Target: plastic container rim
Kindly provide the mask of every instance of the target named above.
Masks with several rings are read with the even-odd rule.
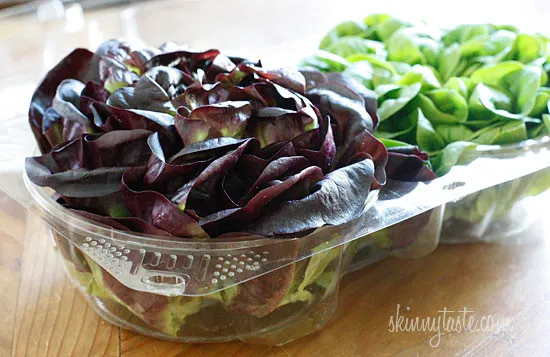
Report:
[[[208,239],[190,238],[184,238],[180,241],[166,239],[158,236],[139,233],[132,233],[116,230],[112,228],[92,221],[73,213],[53,200],[46,190],[32,183],[24,170],[23,175],[24,184],[31,197],[32,202],[38,205],[41,210],[41,216],[50,223],[53,221],[79,231],[93,235],[109,237],[155,247],[159,245],[171,247],[175,249],[179,248],[200,250],[209,249],[237,249],[255,246],[263,246],[277,243],[283,240],[303,239],[308,236],[289,238],[260,236],[256,238],[249,236]],[[478,145],[475,150],[483,155],[506,154],[519,153],[538,149],[547,145],[550,141],[550,135],[537,139],[529,139],[516,144],[500,145]],[[363,213],[373,207],[377,199],[380,189],[370,191]],[[324,226],[316,229],[315,232],[321,229],[330,229],[338,226]]]
[[[347,222],[338,226],[324,226],[317,228],[311,233],[301,237],[257,236],[249,235],[221,238],[181,238],[181,240],[170,240],[165,237],[134,232],[128,232],[117,230],[111,227],[101,224],[80,216],[59,204],[46,192],[46,188],[42,188],[31,182],[25,170],[23,174],[23,181],[33,203],[39,207],[41,217],[50,224],[62,225],[72,230],[83,232],[88,235],[101,236],[152,247],[156,247],[192,250],[239,249],[257,246],[265,246],[284,241],[306,239],[310,235],[320,230],[340,227],[354,221]],[[366,200],[366,204],[362,214],[372,208],[377,200],[380,189],[371,190]]]

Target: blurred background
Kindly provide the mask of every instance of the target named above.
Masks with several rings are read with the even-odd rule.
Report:
[[[445,27],[460,23],[478,23],[489,22],[515,25],[525,31],[550,33],[550,24],[547,16],[550,12],[550,2],[546,0],[523,0],[507,7],[500,1],[463,0],[454,2],[421,0],[412,2],[408,0],[387,1],[317,0],[277,0],[277,6],[270,5],[266,12],[266,1],[244,0],[161,0],[157,1],[103,0],[73,1],[47,0],[29,2],[9,0],[0,0],[0,137],[0,188],[7,192],[16,192],[24,157],[33,154],[33,141],[26,123],[26,114],[32,93],[41,77],[63,57],[76,47],[85,47],[93,50],[103,41],[110,38],[122,38],[135,45],[146,44],[155,47],[168,40],[198,48],[219,48],[225,52],[261,59],[266,66],[293,66],[303,56],[312,52],[325,32],[344,19],[362,19],[368,14],[381,12],[412,21],[424,21],[437,26]]]

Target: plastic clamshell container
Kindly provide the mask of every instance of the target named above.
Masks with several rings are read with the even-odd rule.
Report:
[[[119,231],[98,225],[75,214],[51,199],[51,190],[37,187],[25,177],[25,184],[56,245],[68,274],[100,316],[121,327],[159,338],[190,342],[214,342],[234,340],[273,345],[280,345],[315,331],[325,324],[336,309],[340,279],[345,273],[390,255],[413,257],[429,253],[437,246],[442,214],[440,207],[428,212],[417,229],[419,234],[391,235],[386,239],[370,233],[390,222],[381,218],[399,219],[412,210],[427,210],[402,196],[414,186],[396,185],[393,190],[377,191],[371,191],[364,214],[355,220],[340,226],[322,227],[304,237],[279,239],[248,236],[210,240],[185,239],[174,241]]]
[[[450,239],[441,232],[450,221],[445,209],[462,204],[472,195],[478,195],[517,179],[526,180],[537,176],[545,185],[550,164],[550,137],[510,147],[479,148],[471,164],[453,167],[449,174],[428,183],[389,182],[379,191],[371,192],[364,213],[356,219],[341,226],[322,227],[304,237],[280,239],[248,236],[209,240],[184,239],[176,241],[119,231],[96,224],[73,213],[53,200],[51,190],[37,187],[24,177],[32,202],[45,221],[47,230],[54,240],[68,274],[93,307],[104,319],[122,327],[155,337],[188,342],[216,342],[234,340],[273,345],[280,345],[320,329],[330,318],[337,306],[340,279],[346,272],[358,269],[386,257],[415,258],[428,254],[436,248],[440,239]]]
[[[522,242],[518,238],[521,233],[527,231],[543,217],[544,211],[530,209],[530,207],[543,207],[538,201],[546,199],[542,193],[550,189],[550,158],[543,156],[534,156],[536,152],[544,148],[549,149],[548,136],[537,141],[535,140],[514,145],[502,146],[478,146],[473,154],[479,157],[506,158],[524,157],[524,160],[539,160],[541,165],[540,170],[532,172],[526,172],[515,178],[468,195],[457,200],[446,204],[441,237],[441,243],[496,242],[501,243]],[[504,170],[518,170],[513,166],[504,165],[497,171],[491,174],[498,176]]]

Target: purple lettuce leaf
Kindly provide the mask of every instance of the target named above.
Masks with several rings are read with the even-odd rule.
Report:
[[[174,236],[169,233],[150,224],[139,218],[133,217],[125,217],[119,218],[99,215],[94,213],[74,209],[70,209],[75,213],[90,220],[121,231],[142,233],[150,235],[162,236],[168,239]]]
[[[250,177],[256,178],[259,177],[262,172],[270,162],[282,157],[292,156],[296,156],[296,151],[292,142],[282,142],[270,145],[263,148],[257,153],[251,154],[243,154],[240,159],[237,165],[238,171],[245,173]]]
[[[274,210],[247,227],[246,231],[266,235],[289,234],[308,230],[327,225],[339,225],[347,222],[359,216],[364,210],[374,172],[374,165],[371,160],[367,159],[331,172],[316,184],[312,193],[301,199],[283,202]]]
[[[408,146],[396,146],[388,149],[388,161],[386,167],[386,172],[389,179],[400,181],[429,181],[438,178],[428,165],[428,154],[421,151],[417,146],[410,145]]]
[[[221,83],[209,84],[205,84],[195,83],[186,89],[185,93],[172,99],[172,104],[176,107],[184,107],[189,109],[190,111],[204,105],[208,105],[217,103],[227,101],[229,97],[229,91]]]
[[[171,101],[174,97],[183,93],[189,84],[195,83],[193,79],[183,72],[175,68],[167,67],[154,67],[141,76],[134,86],[126,87],[121,88],[112,93],[107,102],[108,105],[124,109],[138,109],[165,113],[173,115],[175,113],[175,109]]]
[[[141,182],[145,173],[145,168],[132,168],[124,173],[122,180],[122,189],[125,204],[134,216],[143,220],[148,223],[173,235],[183,237],[206,237],[208,236],[193,217],[182,211],[165,196],[158,192],[144,189],[141,186]]]
[[[201,172],[194,178],[186,183],[178,189],[171,199],[182,210],[187,209],[187,200],[192,190],[197,188],[204,194],[209,196],[213,194],[216,187],[221,178],[236,164],[239,158],[253,142],[253,140],[246,140],[235,149],[214,160]]]
[[[305,67],[300,69],[300,73],[304,76],[306,83],[306,91],[323,84],[328,82],[327,76],[322,72],[312,67]]]
[[[373,123],[373,130],[377,130],[376,129],[380,120],[379,116],[377,112],[378,106],[378,97],[376,93],[372,90],[366,87],[354,78],[348,75],[338,72],[335,72],[326,74],[327,80],[331,82],[341,83],[358,94],[363,98],[365,105],[366,110],[370,116]]]
[[[59,85],[52,103],[52,108],[62,117],[69,120],[79,122],[82,124],[91,126],[91,123],[86,115],[83,114],[81,108],[81,102],[80,97],[85,87],[83,83],[74,79],[67,79],[62,82]]]
[[[112,130],[127,130],[142,129],[154,132],[158,132],[162,138],[176,148],[180,141],[179,137],[174,126],[174,118],[169,114],[137,109],[123,109],[115,107],[100,102],[96,102],[91,105],[94,118],[94,124],[101,132],[108,132]]]
[[[158,49],[153,47],[149,47],[137,50],[134,50],[129,53],[129,58],[125,60],[124,64],[129,67],[137,69],[140,74],[144,73],[145,64],[152,58],[157,55],[162,54],[160,53],[166,52],[167,46],[162,46]]]
[[[59,146],[39,157],[26,158],[26,172],[32,182],[38,185],[51,187],[58,193],[64,196],[75,197],[82,197],[103,196],[120,190],[120,181],[123,173],[128,167],[145,165],[149,159],[150,151],[145,143],[151,132],[144,130],[134,130],[130,131],[115,131],[100,135],[89,134]]]
[[[246,202],[256,194],[267,184],[282,177],[288,177],[297,174],[311,165],[309,161],[305,157],[299,156],[288,156],[286,157],[282,157],[269,162],[265,168],[250,187],[246,195],[243,199]]]
[[[368,158],[373,160],[375,165],[375,175],[372,188],[380,188],[386,181],[385,167],[387,160],[387,151],[384,145],[371,134],[374,127],[373,119],[366,110],[364,98],[341,83],[331,82],[326,82],[308,91],[306,95],[320,110],[322,115],[329,115],[335,125],[334,135],[337,149],[336,156],[337,166],[341,167]]]
[[[296,268],[296,264],[290,264],[267,274],[262,275],[238,285],[237,290],[234,296],[228,297],[222,292],[224,306],[227,311],[237,314],[244,314],[254,316],[258,318],[264,317],[276,309],[287,293],[292,283]],[[284,258],[289,259],[286,255]],[[297,249],[295,249],[296,253],[297,256]]]
[[[337,143],[346,145],[346,142],[354,139],[354,135],[363,131],[367,131],[372,132],[374,127],[373,120],[366,110],[363,98],[353,91],[340,83],[331,82],[327,82],[311,89],[306,94],[315,106],[319,108],[322,114],[331,116],[333,124],[336,124],[335,137]]]
[[[48,151],[53,147],[48,141],[44,135],[43,122],[43,116],[45,111],[52,106],[52,102],[58,87],[61,82],[66,79],[73,79],[82,80],[87,76],[93,56],[93,53],[85,49],[76,49],[64,58],[52,69],[48,72],[34,93],[31,102],[29,112],[29,123],[36,139],[40,150],[43,154]]]
[[[305,92],[305,86],[306,82],[304,77],[299,71],[286,68],[277,69],[271,70],[263,70],[255,66],[256,70],[256,73],[262,77],[274,83],[303,95]]]
[[[174,165],[199,160],[203,160],[221,156],[227,152],[236,148],[249,139],[243,139],[227,138],[216,138],[193,144],[183,148],[176,154],[169,158],[168,163],[173,164]]]
[[[162,146],[157,133],[155,133],[148,138],[148,144],[152,154],[147,166],[147,170],[143,178],[144,186],[150,188],[156,188],[165,192],[171,192],[181,185],[186,180],[196,175],[199,170],[203,170],[212,160],[214,156],[214,150],[205,149],[200,152],[204,155],[201,159],[185,162],[185,154],[178,153],[172,163],[167,162]],[[210,151],[210,157],[206,154]]]
[[[242,138],[245,134],[246,126],[252,113],[252,107],[248,102],[242,101],[229,101],[208,105],[204,105],[194,110],[186,117],[182,111],[183,107],[179,108],[175,118],[175,126],[185,146],[198,142],[201,142],[212,138],[225,137]]]
[[[320,120],[319,127],[293,139],[292,141],[293,145],[296,149],[297,154],[304,156],[313,164],[321,168],[325,174],[332,171],[336,153],[336,147],[329,119],[329,117],[325,117]]]
[[[278,142],[291,140],[317,127],[318,125],[316,118],[309,112],[302,110],[297,111],[293,110],[284,109],[276,107],[266,107],[259,110],[250,124],[249,130],[260,142],[261,146],[266,146]]]
[[[279,69],[269,70],[246,63],[242,63],[234,68],[230,73],[220,73],[215,79],[216,81],[224,83],[230,83],[244,87],[252,84],[255,82],[266,82],[276,84],[300,94],[304,94],[306,81],[303,75],[298,70],[286,69],[283,68]]]
[[[59,196],[58,200],[56,200],[67,208],[91,212],[99,215],[115,217],[129,217],[130,213],[124,204],[122,193],[120,190],[103,196],[80,197]]]
[[[50,108],[46,109],[42,115],[42,132],[43,136],[49,145],[53,147],[58,145],[65,141],[63,133],[64,130],[63,119],[51,106]]]
[[[124,64],[112,58],[104,56],[99,60],[99,79],[107,91],[111,92],[111,93],[121,88],[131,85],[140,77],[135,73],[127,68]]]
[[[161,66],[175,67],[190,75],[193,75],[193,73],[207,62],[213,61],[220,53],[218,50],[211,50],[203,51],[185,50],[163,53],[153,57],[145,64],[144,69],[146,71],[154,67]]]
[[[270,181],[268,186],[258,192],[242,207],[219,211],[201,219],[200,223],[203,228],[213,236],[237,230],[241,227],[246,227],[247,223],[259,219],[264,214],[267,207],[272,201],[279,200],[284,205],[288,200],[299,199],[308,194],[316,183],[323,179],[323,175],[322,170],[318,167],[310,166],[296,174],[290,176],[284,180],[276,180]],[[277,226],[281,227],[281,221],[279,221]],[[251,232],[258,233],[255,229]],[[306,214],[306,212],[302,212],[302,216]]]
[[[102,43],[95,52],[90,67],[90,71],[87,77],[83,80],[84,82],[93,81],[100,82],[109,92],[113,92],[119,88],[131,85],[140,77],[128,68],[124,63],[130,60],[130,56],[131,48],[127,42],[112,39]]]
[[[290,235],[303,233],[321,226],[345,223],[361,214],[370,190],[385,183],[386,147],[371,134],[377,123],[376,97],[345,77],[287,70],[269,70],[245,59],[222,55],[216,50],[200,51],[184,50],[177,46],[136,50],[115,39],[104,44],[91,56],[87,57],[88,71],[58,80],[41,112],[40,135],[50,153],[27,161],[33,181],[53,187],[73,209],[87,212],[98,221],[139,232],[161,230],[176,237],[216,237],[241,232]],[[253,314],[265,314],[260,309]]]
[[[99,69],[100,67],[100,63],[102,58],[109,58],[120,63],[122,63],[129,58],[129,54],[131,50],[130,46],[127,42],[114,39],[109,40],[105,41],[95,50],[90,66],[90,72],[86,81],[95,80],[101,77]]]

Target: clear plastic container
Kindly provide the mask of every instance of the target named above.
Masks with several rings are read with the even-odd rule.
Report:
[[[412,239],[381,239],[377,234],[363,235],[364,229],[376,229],[376,224],[367,228],[367,222],[371,222],[395,205],[399,196],[381,193],[382,199],[377,199],[378,191],[371,192],[365,213],[357,219],[341,226],[323,227],[304,237],[279,239],[246,236],[205,241],[190,239],[175,241],[124,232],[101,226],[76,215],[52,200],[50,190],[37,187],[25,178],[25,182],[35,207],[43,217],[47,230],[53,239],[67,273],[99,315],[118,326],[158,338],[189,342],[215,342],[235,340],[272,345],[280,345],[318,330],[328,321],[337,306],[339,283],[345,272],[372,262],[372,254],[355,254],[358,247],[376,249],[384,255],[415,256],[428,253],[437,246],[440,215],[429,214]]]
[[[469,197],[483,195],[490,190],[502,190],[514,180],[526,182],[524,193],[533,192],[533,187],[546,188],[550,163],[550,138],[504,147],[479,147],[471,163],[453,167],[447,175],[427,183],[389,181],[381,190],[371,192],[365,212],[359,218],[340,226],[322,227],[304,237],[280,239],[248,236],[209,240],[185,239],[176,241],[119,231],[88,221],[64,208],[51,198],[52,190],[37,187],[24,177],[32,203],[42,216],[55,242],[67,271],[94,308],[103,318],[122,327],[155,337],[190,342],[211,342],[235,340],[273,345],[280,345],[310,333],[322,327],[336,309],[340,279],[346,273],[386,257],[415,258],[428,254],[436,248],[440,238],[449,239],[442,231],[451,222],[446,209],[468,204]],[[463,234],[467,227],[455,229]]]
[[[520,234],[526,231],[543,218],[544,211],[530,209],[534,207],[542,207],[540,201],[546,198],[541,194],[550,189],[550,161],[545,162],[546,167],[534,172],[482,190],[446,204],[441,237],[441,243],[464,243],[482,241],[486,242],[517,243],[527,239]],[[482,157],[518,157],[528,155],[530,148],[538,148],[547,142],[549,138],[544,138],[526,147],[525,143],[507,146],[479,146],[475,155]],[[510,171],[515,169],[511,166]]]
[[[429,184],[388,183],[377,197],[372,194],[369,209],[361,217],[343,226],[322,228],[305,237],[288,239],[269,239],[249,236],[227,240],[200,241],[196,240],[168,241],[136,234],[129,234],[98,225],[73,214],[52,200],[49,192],[26,182],[33,204],[43,217],[48,231],[56,245],[68,274],[101,317],[124,328],[155,337],[190,342],[213,342],[234,340],[275,345],[280,345],[315,331],[326,323],[336,308],[340,278],[346,273],[386,257],[413,258],[430,253],[437,245],[441,236],[444,241],[461,241],[452,234],[466,234],[464,223],[458,222],[462,229],[447,228],[458,220],[452,213],[456,207],[471,207],[470,197],[501,187],[504,192],[508,181],[527,178],[550,165],[549,155],[541,156],[538,163],[525,159],[540,146],[548,147],[550,142],[541,140],[540,145],[520,145],[510,148],[480,149],[479,156],[488,160],[477,160],[470,165],[455,168],[447,175]],[[4,44],[21,43],[8,51],[13,77],[6,80],[5,90],[13,91],[14,83],[26,83],[31,93],[39,76],[56,62],[56,58],[77,46],[93,48],[107,37],[118,37],[155,44],[166,40],[166,29],[151,19],[151,13],[165,21],[172,17],[192,29],[200,14],[211,14],[211,8],[203,3],[169,1],[186,9],[148,3],[117,12],[101,12],[83,15],[76,3],[60,21],[47,18],[42,26],[30,15],[27,28],[19,40],[9,36]],[[318,16],[333,16],[331,11],[307,12],[313,21],[301,23],[317,24],[319,32],[300,37],[299,41],[287,41],[294,27],[270,38],[260,36],[249,38],[250,31],[257,23],[241,26],[245,22],[223,23],[227,12],[219,10],[215,19],[217,26],[203,28],[204,32],[182,31],[175,33],[170,39],[199,47],[221,47],[242,51],[243,45],[248,46],[253,55],[291,62],[310,52],[305,44],[314,45],[325,26]],[[498,210],[494,209],[485,221],[472,223],[483,228],[485,240],[495,223],[507,219],[494,214]],[[37,53],[23,62],[20,53]],[[281,11],[279,19],[288,19],[288,13]],[[512,208],[520,207],[527,199],[521,199]],[[24,99],[25,104],[12,106],[26,109],[28,100]],[[265,18],[251,18],[263,24]],[[498,237],[506,226],[501,223]],[[247,6],[249,13],[259,12]],[[219,28],[232,28],[221,33]],[[454,203],[445,203],[465,197]]]

